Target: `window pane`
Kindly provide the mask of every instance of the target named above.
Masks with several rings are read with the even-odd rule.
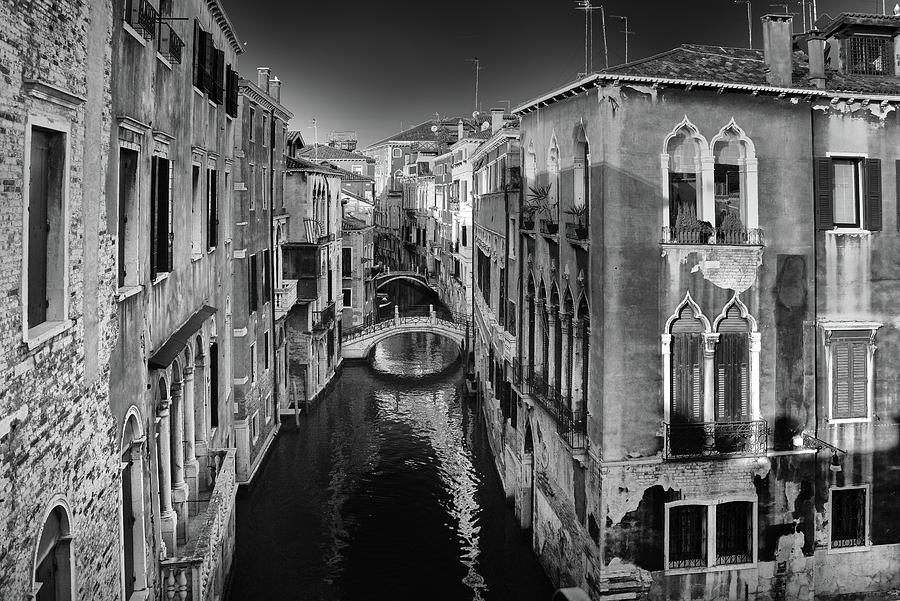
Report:
[[[669,568],[701,567],[706,565],[706,520],[707,510],[706,506],[677,506],[671,508],[669,512]]]
[[[856,161],[846,160],[834,160],[834,223],[842,225],[858,225],[857,213],[858,209],[858,200],[857,165]]]

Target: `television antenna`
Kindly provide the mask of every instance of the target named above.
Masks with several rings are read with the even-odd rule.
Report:
[[[466,59],[466,61],[470,62],[474,62],[475,66],[475,110],[478,110],[478,94],[479,72],[481,69],[479,60],[477,56],[472,58]]]
[[[315,160],[318,160],[318,145],[317,122],[317,118],[313,117],[310,121],[310,125],[307,127],[314,129],[315,140],[314,147],[315,156]]]
[[[621,19],[623,22],[624,28],[621,32],[624,34],[625,44],[625,63],[628,64],[628,39],[629,35],[635,33],[635,32],[628,29],[628,20],[627,16],[609,15],[613,18]]]
[[[609,68],[608,57],[608,51],[605,18],[605,11],[603,6],[593,6],[590,0],[576,0],[576,10],[580,10],[585,12],[585,75],[593,71],[593,12],[597,10],[601,12],[602,29],[605,63],[605,68]]]
[[[748,29],[749,47],[751,49],[753,48],[752,41],[752,9],[751,0],[733,0],[735,4],[746,4],[747,8]]]

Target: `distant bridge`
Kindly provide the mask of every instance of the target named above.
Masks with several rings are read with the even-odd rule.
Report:
[[[432,333],[451,340],[462,350],[467,347],[470,323],[467,315],[452,313],[447,318],[441,317],[431,308],[428,315],[414,315],[400,316],[396,305],[394,317],[380,322],[359,326],[344,331],[341,337],[342,347],[342,356],[346,359],[365,359],[379,342],[396,335],[407,333]]]
[[[375,288],[377,289],[395,280],[403,280],[426,287],[430,287],[429,278],[424,274],[414,271],[392,271],[381,273],[375,276]]]

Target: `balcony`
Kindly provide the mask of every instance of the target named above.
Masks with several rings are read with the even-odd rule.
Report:
[[[587,421],[587,413],[583,410],[572,411],[572,400],[570,396],[562,396],[557,388],[549,385],[540,369],[541,366],[521,365],[517,359],[513,359],[513,375],[515,383],[521,387],[524,382],[527,394],[551,416],[557,425],[557,432],[560,436],[572,450],[586,449],[587,445],[586,429]]]
[[[768,429],[766,420],[740,422],[701,422],[670,424],[665,424],[665,447],[664,451],[666,459],[681,459],[756,456],[764,455],[767,450],[767,441]]]
[[[283,280],[282,287],[275,289],[275,316],[276,320],[284,317],[290,310],[297,301],[298,295],[298,280]]]
[[[235,449],[228,449],[212,454],[210,467],[217,466],[214,488],[209,500],[200,502],[206,507],[197,515],[192,517],[188,525],[189,541],[183,546],[179,546],[175,557],[160,561],[161,579],[165,599],[178,599],[186,601],[201,601],[212,596],[214,591],[223,589],[228,576],[223,572],[230,564],[230,557],[224,557],[223,549],[233,548],[234,541],[228,541],[228,537],[233,537],[236,487],[235,480]]]
[[[154,39],[159,19],[159,14],[154,6],[147,0],[126,0],[124,13],[126,22],[138,33],[148,41]]]
[[[331,301],[322,311],[313,311],[313,331],[318,332],[326,330],[333,324],[335,317],[335,303]]]
[[[171,63],[180,64],[182,59],[182,53],[184,46],[183,40],[179,37],[168,23],[160,22],[159,29],[158,45],[157,49],[160,54]]]
[[[675,227],[663,226],[661,232],[661,244],[687,245],[750,246],[764,246],[763,231],[758,228],[721,228],[717,229],[703,223],[698,223],[683,227]]]
[[[588,228],[587,224],[567,222],[566,225],[566,237],[570,242],[585,243],[588,241]]]

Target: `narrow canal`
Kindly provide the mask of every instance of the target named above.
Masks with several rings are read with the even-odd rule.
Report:
[[[253,484],[238,497],[237,540],[230,601],[274,600],[467,600],[472,599],[534,601],[551,599],[551,589],[503,497],[502,486],[494,468],[478,409],[461,398],[463,371],[454,344],[431,334],[408,334],[390,338],[376,348],[372,362],[346,365],[332,393],[303,417],[297,429],[292,424],[282,429],[267,462]]]

